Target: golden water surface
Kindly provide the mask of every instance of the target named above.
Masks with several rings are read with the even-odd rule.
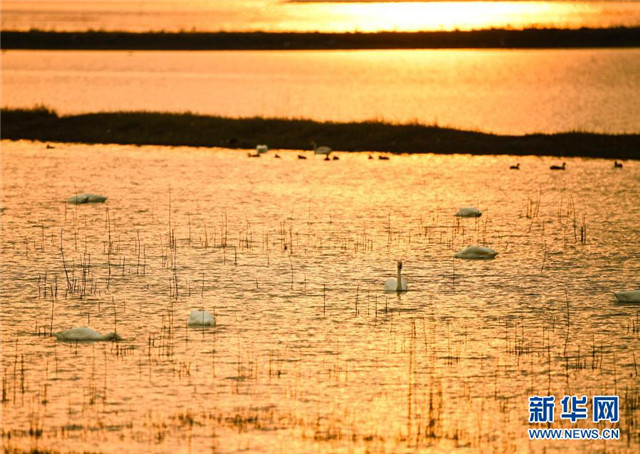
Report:
[[[295,152],[270,152],[256,160],[231,150],[55,144],[2,141],[1,243],[2,443],[5,448],[114,452],[414,452],[428,449],[434,452],[638,452],[640,410],[638,368],[640,336],[639,306],[617,305],[611,291],[638,289],[640,270],[640,165],[628,161],[618,170],[607,160],[567,159],[567,171],[549,171],[553,158],[519,157],[521,171],[509,170],[516,158],[487,156],[392,156],[390,160],[367,159],[367,154],[338,153],[339,161],[324,162],[307,151],[308,160],[298,160]],[[574,395],[619,394],[621,441],[547,442],[527,440],[529,395],[556,395]],[[59,342],[49,334],[77,326],[89,326],[103,333],[117,331],[123,341],[82,344]],[[494,261],[454,261],[453,253],[470,244],[488,245],[500,253]],[[383,293],[383,280],[393,276],[399,258],[410,290],[398,296]],[[186,317],[194,308],[215,312],[216,328],[189,328]],[[105,204],[70,206],[65,199],[83,191],[109,196]],[[607,428],[609,423],[562,421],[557,414],[553,427]],[[463,206],[475,206],[484,212],[479,219],[458,219],[452,215]]]
[[[40,103],[65,114],[120,110],[185,111],[226,116],[296,117],[325,121],[383,120],[388,122],[435,124],[498,133],[515,134],[579,130],[612,133],[640,133],[640,49],[555,50],[428,50],[256,52],[252,51],[208,52],[8,51],[2,53],[2,107],[31,107]]]

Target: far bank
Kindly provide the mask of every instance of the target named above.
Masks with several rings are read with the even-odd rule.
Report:
[[[133,112],[95,113],[61,116],[54,111],[44,108],[29,109],[2,109],[0,114],[2,139],[18,140],[22,139],[60,142],[209,147],[224,147],[234,149],[253,149],[258,144],[266,144],[272,149],[310,150],[312,141],[329,146],[337,151],[373,151],[399,153],[473,154],[563,156],[617,159],[640,159],[640,134],[613,135],[582,132],[570,132],[550,134],[500,135],[417,124],[392,124],[372,121],[344,123],[322,122],[299,119],[257,118],[230,118],[183,113]]]

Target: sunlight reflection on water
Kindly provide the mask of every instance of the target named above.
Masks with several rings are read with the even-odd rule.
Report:
[[[483,28],[509,28],[552,27],[563,28],[633,26],[640,26],[640,6],[634,2],[585,1],[579,2],[538,2],[534,1],[508,2],[373,2],[366,3],[340,2],[291,2],[276,0],[218,0],[212,1],[194,0],[137,1],[133,2],[95,1],[88,2],[66,1],[47,2],[4,0],[2,4],[1,26],[3,30],[27,30],[33,28],[63,31],[109,30],[144,31],[315,31],[337,32],[374,31],[465,30]]]
[[[639,195],[640,167],[633,161],[618,170],[607,160],[567,159],[568,171],[549,172],[550,158],[518,157],[522,171],[508,170],[515,158],[488,156],[393,156],[390,161],[368,160],[366,154],[340,154],[341,161],[297,160],[291,151],[249,160],[245,153],[227,150],[58,144],[49,151],[40,143],[2,141],[2,307],[3,445],[112,452],[141,450],[155,452],[216,449],[222,452],[257,451],[413,451],[424,447],[443,452],[465,446],[475,451],[525,452],[542,449],[581,452],[601,446],[590,442],[559,445],[526,442],[528,395],[620,394],[623,441],[614,447],[621,452],[637,452],[638,386],[636,363],[640,336],[639,307],[616,305],[610,291],[637,287],[640,268]],[[87,324],[100,332],[119,331],[123,342],[85,345],[63,344],[41,334]],[[500,253],[493,261],[453,261],[453,253],[469,244],[487,244]],[[384,278],[393,276],[400,257],[410,291],[400,296],[382,293]],[[185,326],[189,310],[202,308],[216,313],[217,328],[195,329]],[[63,202],[75,193],[87,191],[109,196],[105,204],[72,206]],[[457,209],[471,204],[484,211],[481,219],[454,218]],[[73,292],[67,293],[66,265]],[[586,243],[580,241],[580,229],[586,228]],[[66,262],[61,257],[60,232]]]

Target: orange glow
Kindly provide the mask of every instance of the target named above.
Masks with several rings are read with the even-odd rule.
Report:
[[[9,30],[37,28],[59,30],[80,31],[90,29],[139,31],[161,30],[168,31],[194,30],[203,31],[313,31],[328,32],[379,31],[462,30],[496,28],[558,27],[562,28],[636,26],[640,25],[640,6],[634,2],[543,2],[537,1],[505,2],[393,2],[389,3],[325,2],[290,2],[279,0],[170,0],[158,1],[142,0],[134,1],[98,0],[87,2],[64,0],[54,1],[2,0],[0,17],[2,29]]]
[[[285,14],[282,22],[278,24],[278,29],[297,29],[297,20],[303,19],[297,15],[315,18],[316,29],[323,31],[364,31],[368,32],[381,31],[460,30],[495,28],[523,28],[539,26],[576,26],[572,22],[577,20],[584,24],[598,16],[603,7],[600,3],[524,2],[392,2],[386,3],[296,3],[298,10],[291,16]]]
[[[403,31],[468,29],[489,28],[493,26],[520,28],[532,22],[532,18],[556,12],[562,5],[549,6],[549,4],[535,2],[511,3],[489,2],[474,2],[416,3],[408,2],[406,3],[369,4],[342,4],[335,6],[331,15],[350,17],[358,30],[363,31],[393,30]]]

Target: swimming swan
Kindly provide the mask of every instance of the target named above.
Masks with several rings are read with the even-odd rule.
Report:
[[[474,207],[466,207],[458,210],[458,212],[454,216],[468,218],[473,218],[482,216],[482,212],[478,209]]]
[[[484,259],[486,260],[495,258],[495,256],[499,253],[487,247],[475,246],[470,246],[460,251],[453,256],[456,258],[463,259],[480,260]]]
[[[318,155],[316,154],[328,155],[333,151],[330,147],[326,146],[322,146],[318,147],[316,143],[317,142],[312,141],[311,144],[313,146],[314,150],[314,154]]]
[[[206,311],[199,311],[195,310],[190,312],[188,321],[188,325],[193,326],[215,326],[215,320],[212,314]]]
[[[618,292],[614,294],[618,301],[622,303],[640,303],[640,290],[636,290],[634,291]]]
[[[105,341],[114,340],[119,341],[123,339],[115,332],[108,333],[103,335],[93,329],[86,327],[78,327],[70,329],[57,333],[52,334],[60,341]]]
[[[386,280],[384,286],[385,292],[403,292],[407,291],[407,283],[406,279],[402,278],[401,275],[402,266],[403,266],[401,261],[397,261],[397,278],[390,278]]]
[[[261,144],[256,146],[256,152],[258,155],[266,153],[269,149],[267,145],[263,144]]]
[[[99,195],[93,194],[86,193],[82,194],[79,194],[69,198],[67,202],[71,204],[76,204],[97,203],[104,203],[107,199],[107,197]]]

